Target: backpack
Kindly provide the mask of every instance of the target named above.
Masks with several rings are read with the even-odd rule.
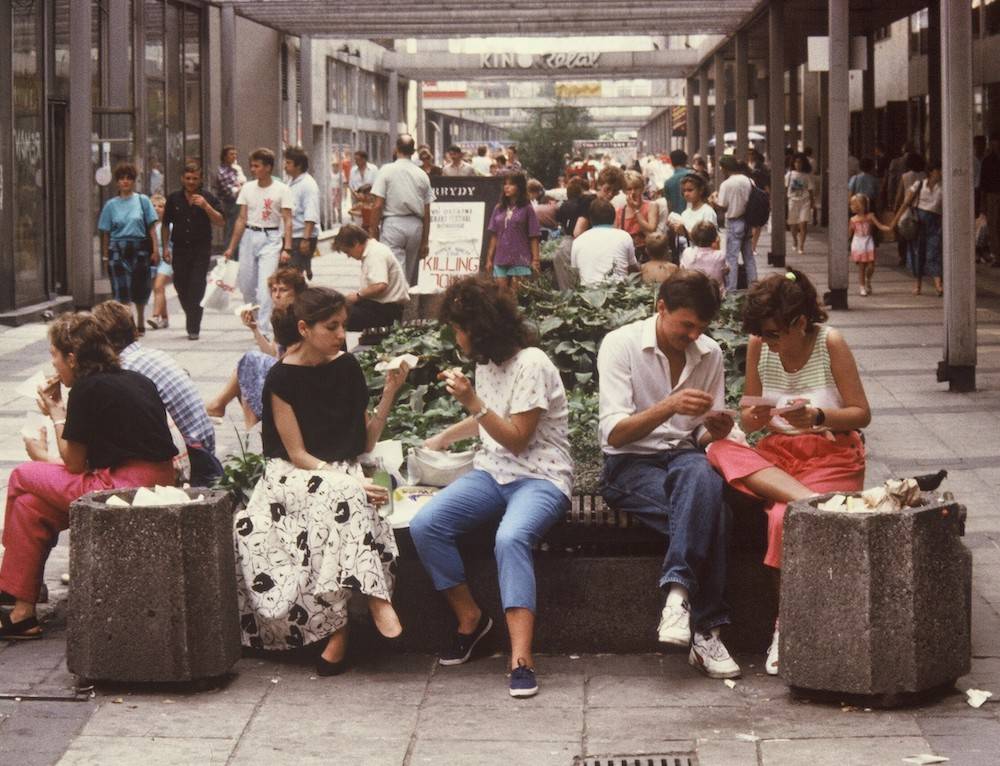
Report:
[[[751,190],[743,217],[747,225],[751,227],[760,227],[766,225],[770,214],[770,201],[769,194],[751,180]]]

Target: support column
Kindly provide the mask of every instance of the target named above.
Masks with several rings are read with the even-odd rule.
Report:
[[[399,132],[399,123],[398,72],[393,70],[388,73],[388,94],[389,102],[388,106],[389,120],[389,148],[390,156],[395,147]]]
[[[698,130],[697,152],[707,157],[709,146],[710,125],[709,108],[709,83],[708,70],[707,65],[698,71],[699,85]]]
[[[752,116],[752,123],[766,125],[770,118],[770,99],[767,69],[761,61],[751,67],[751,79],[755,86],[751,89],[751,96],[754,106]]]
[[[803,118],[804,111],[801,107],[801,100],[799,82],[800,68],[797,64],[789,70],[789,85],[787,118],[789,126],[789,141],[794,151],[799,149],[799,143],[802,138],[802,132],[800,128],[800,122]]]
[[[664,151],[668,153],[673,150],[673,107],[669,105],[664,113],[665,142]]]
[[[67,147],[67,204],[69,260],[68,265],[68,282],[75,307],[91,307],[94,302],[95,250],[94,243],[95,217],[92,210],[94,166],[92,159],[91,140],[93,113],[91,78],[91,50],[92,4],[88,2],[70,3],[69,60],[70,84]]]
[[[768,103],[769,107],[767,137],[767,142],[771,174],[770,190],[772,215],[771,238],[771,248],[768,258],[770,265],[784,268],[786,259],[785,210],[784,155],[784,131],[785,121],[784,78],[783,0],[770,0],[768,8],[768,43],[769,47],[768,74]]]
[[[0,97],[0,171],[0,231],[5,232],[0,238],[0,312],[6,312],[14,309],[16,302],[15,272],[13,246],[13,191],[14,187],[13,178],[14,137],[11,129],[13,125],[13,106],[9,88]],[[12,33],[12,21],[9,2],[0,13],[0,39],[10,42]],[[2,55],[0,59],[0,82],[12,83],[12,61],[10,55]]]
[[[749,122],[748,63],[748,44],[747,33],[745,29],[738,31],[735,38],[734,96],[735,102],[735,121],[736,139],[735,156],[739,159],[745,161],[747,157]]]
[[[228,3],[221,7],[220,30],[220,51],[221,133],[222,145],[235,145],[236,141],[235,132],[235,94],[236,22],[234,6]]]
[[[302,137],[301,146],[308,156],[312,158],[314,153],[313,140],[313,80],[312,57],[312,40],[310,36],[302,35],[299,42],[299,59],[298,64],[301,77],[301,85],[302,91],[299,95],[300,100],[301,130]]]
[[[714,113],[715,147],[713,167],[714,171],[714,182],[716,190],[722,181],[719,160],[723,156],[725,148],[725,107],[726,101],[725,66],[722,54],[716,53],[714,59],[715,102]]]
[[[925,155],[930,158],[942,158],[942,41],[941,34],[947,27],[942,24],[942,6],[937,2],[928,2],[928,47],[927,62],[929,146],[926,148]]]
[[[862,133],[861,137],[862,157],[874,157],[874,152],[877,136],[875,101],[875,47],[874,34],[870,31],[866,36],[866,66],[862,74],[862,101],[863,105],[862,118]]]
[[[427,143],[423,99],[423,81],[416,81],[416,140],[418,145],[422,145]]]
[[[696,116],[694,112],[694,97],[693,99],[694,78],[687,78],[685,82],[685,152],[690,156],[694,154],[696,145],[695,136]]]
[[[849,125],[849,0],[828,0],[829,63],[827,113],[825,120],[827,139],[824,163],[826,170],[828,197],[828,241],[829,245],[828,266],[829,304],[835,309],[848,309],[847,290],[849,282],[848,224],[849,220],[847,176]]]
[[[943,170],[943,257],[945,333],[944,342],[944,359],[938,367],[938,381],[948,380],[950,391],[967,392],[976,389],[977,333],[975,283],[976,279],[973,228],[972,149],[972,132],[968,117],[972,112],[972,36],[971,21],[967,0],[940,0],[941,86],[942,114],[948,116],[942,126]]]

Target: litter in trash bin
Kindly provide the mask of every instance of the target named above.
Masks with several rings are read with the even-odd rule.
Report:
[[[836,494],[818,506],[819,510],[842,512],[896,512],[905,507],[912,507],[921,505],[921,491],[916,479],[889,479],[881,486],[864,491],[859,496],[853,495]]]

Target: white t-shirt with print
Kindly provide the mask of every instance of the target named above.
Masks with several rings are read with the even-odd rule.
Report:
[[[406,303],[409,299],[409,288],[400,263],[388,246],[374,239],[368,239],[363,252],[361,266],[361,291],[374,284],[385,283],[389,286],[382,294],[370,299],[380,303]]]
[[[257,179],[245,184],[241,187],[237,200],[237,205],[247,205],[247,226],[266,228],[278,228],[282,226],[282,209],[292,209],[294,205],[294,197],[290,187],[281,181],[272,178],[271,183],[266,187],[260,187]]]
[[[507,484],[519,479],[532,478],[548,480],[567,496],[571,497],[573,473],[568,440],[568,407],[564,387],[557,368],[541,349],[530,347],[520,351],[501,365],[480,364],[476,367],[475,386],[478,396],[489,409],[503,418],[537,409],[542,410],[538,425],[526,449],[516,455],[501,445],[480,426],[481,447],[475,458],[474,467],[487,472],[500,484]]]

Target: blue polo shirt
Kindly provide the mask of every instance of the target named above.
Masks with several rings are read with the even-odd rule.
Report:
[[[118,196],[113,197],[106,202],[101,212],[98,224],[99,231],[109,233],[111,241],[133,238],[144,239],[148,236],[149,226],[158,221],[158,216],[146,194],[134,193],[129,197],[125,198]]]

